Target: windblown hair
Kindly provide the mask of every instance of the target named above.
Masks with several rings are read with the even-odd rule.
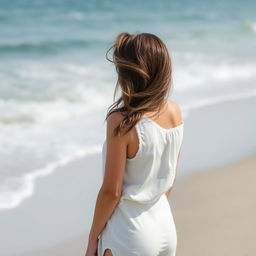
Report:
[[[120,112],[124,117],[120,124],[115,128],[114,133],[115,136],[119,136],[123,133],[125,134],[131,130],[132,128],[146,112],[156,112],[158,114],[165,102],[165,97],[168,95],[172,80],[172,68],[170,56],[167,48],[163,42],[155,35],[149,33],[131,34],[124,32],[117,35],[115,42],[108,50],[106,54],[106,59],[115,64],[115,66],[118,76],[114,94],[114,100],[119,87],[121,91],[121,95],[119,99],[109,106],[105,121],[112,112]],[[112,60],[108,58],[108,54],[111,49],[114,49]]]

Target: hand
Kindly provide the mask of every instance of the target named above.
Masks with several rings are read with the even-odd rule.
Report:
[[[98,237],[97,239],[93,241],[89,241],[88,244],[87,249],[85,255],[86,256],[98,256],[97,247],[98,249]]]

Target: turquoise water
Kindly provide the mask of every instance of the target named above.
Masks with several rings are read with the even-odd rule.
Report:
[[[1,132],[0,159],[0,208],[14,207],[21,202],[24,194],[29,195],[34,192],[31,184],[33,175],[50,173],[59,164],[82,155],[98,152],[105,135],[103,124],[103,118],[108,106],[111,102],[116,80],[115,69],[105,58],[105,53],[119,32],[126,31],[131,33],[140,32],[156,33],[167,45],[171,54],[174,68],[173,91],[172,98],[181,104],[185,114],[194,107],[203,107],[208,104],[217,104],[227,98],[245,97],[255,91],[256,41],[256,19],[255,14],[256,2],[251,0],[241,1],[163,1],[56,1],[20,1],[0,2],[0,128]]]

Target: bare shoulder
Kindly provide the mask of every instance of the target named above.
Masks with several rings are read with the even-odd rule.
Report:
[[[110,114],[107,119],[107,125],[112,126],[110,127],[114,126],[117,126],[123,119],[123,115],[119,112],[114,112]]]
[[[113,136],[114,132],[114,130],[120,123],[124,118],[124,116],[119,112],[114,112],[110,114],[107,119],[107,130],[108,134]],[[119,138],[123,137],[127,137],[125,136],[126,135],[122,136]]]
[[[182,112],[180,107],[177,103],[173,101],[167,100],[168,106],[168,110],[169,112],[172,116],[176,123],[181,123],[183,121]]]

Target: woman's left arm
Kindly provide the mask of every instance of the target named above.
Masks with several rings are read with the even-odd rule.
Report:
[[[104,177],[103,182],[98,194],[95,207],[93,220],[89,236],[88,246],[86,256],[95,255],[97,248],[98,237],[103,230],[108,220],[112,214],[120,198],[122,190],[123,178],[125,167],[126,159],[126,155],[128,140],[129,133],[121,136],[114,136],[114,130],[116,126],[120,123],[122,116],[118,113],[112,113],[107,119],[106,151],[106,156]]]

